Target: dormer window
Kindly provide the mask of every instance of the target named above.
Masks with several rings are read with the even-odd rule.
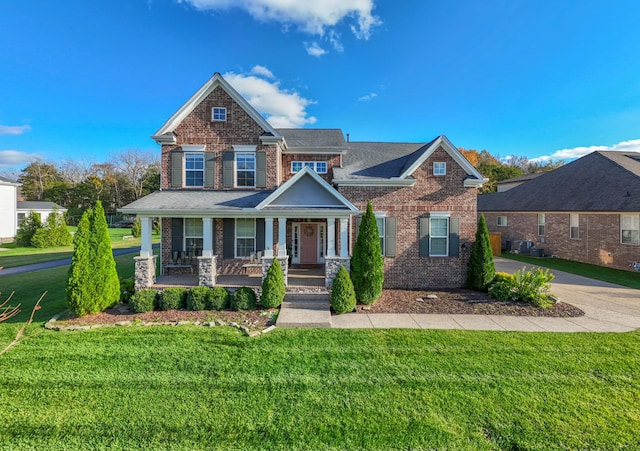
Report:
[[[323,161],[293,161],[291,164],[291,172],[296,173],[303,169],[303,167],[308,167],[315,171],[315,172],[319,174],[323,174],[327,173],[327,162]]]
[[[442,176],[446,175],[446,162],[434,162],[433,169],[433,175],[436,176]]]
[[[227,109],[224,107],[213,107],[212,110],[212,121],[226,121],[227,119]]]

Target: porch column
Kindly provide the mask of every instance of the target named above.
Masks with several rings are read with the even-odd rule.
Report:
[[[348,230],[348,224],[349,218],[340,218],[340,257],[345,257],[343,258],[349,257],[349,251]]]
[[[265,242],[264,257],[273,257],[273,217],[265,217]]]
[[[327,217],[327,252],[326,257],[335,257],[335,248],[336,250],[335,241],[335,217]]]
[[[287,217],[278,217],[278,257],[287,257],[286,236],[286,225]]]
[[[151,217],[140,217],[141,225],[141,244],[140,257],[149,257],[153,256],[152,241],[152,230],[153,222]]]
[[[203,227],[203,242],[202,257],[213,257],[213,241],[212,237],[213,233],[213,218],[207,217],[202,217]]]

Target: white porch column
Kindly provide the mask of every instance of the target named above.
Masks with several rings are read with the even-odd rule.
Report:
[[[334,257],[336,248],[335,243],[335,217],[327,217],[327,250],[326,257]]]
[[[149,257],[153,256],[152,241],[152,232],[153,222],[151,217],[140,217],[141,225],[141,244],[140,257]]]
[[[203,227],[203,242],[202,257],[213,257],[213,218],[207,217],[202,217]]]
[[[278,257],[284,257],[287,255],[286,240],[286,225],[287,217],[279,217],[278,220]]]
[[[266,217],[265,220],[265,242],[264,257],[273,257],[273,217]]]
[[[348,226],[349,218],[340,218],[340,257],[345,257],[345,258],[349,256],[349,251],[348,230]]]

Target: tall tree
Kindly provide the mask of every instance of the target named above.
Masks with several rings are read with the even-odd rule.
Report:
[[[381,296],[384,277],[384,263],[380,241],[380,237],[374,212],[373,211],[371,202],[369,200],[365,214],[363,215],[356,241],[354,245],[350,271],[357,300],[364,304],[371,304]]]
[[[484,215],[480,215],[475,236],[475,241],[472,247],[467,274],[467,286],[475,290],[486,291],[489,285],[493,280],[495,276],[495,268],[493,254],[490,241],[489,234]]]
[[[125,177],[132,188],[134,195],[134,199],[138,199],[143,196],[143,191],[145,180],[145,176],[151,167],[156,167],[159,171],[160,163],[157,157],[150,152],[144,151],[137,149],[128,149],[118,154],[115,158],[113,162],[118,169]]]
[[[44,196],[45,190],[52,186],[53,183],[60,180],[60,175],[54,164],[46,163],[38,159],[29,164],[20,174],[19,181],[22,185],[21,191],[27,200],[40,201],[45,200]]]

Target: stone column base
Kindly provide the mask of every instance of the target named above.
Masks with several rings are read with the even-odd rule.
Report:
[[[262,282],[264,282],[268,271],[274,259],[278,259],[281,265],[283,271],[285,287],[288,286],[288,256],[279,256],[275,257],[262,257]]]
[[[156,264],[157,254],[152,256],[146,257],[138,256],[134,257],[135,265],[135,271],[134,275],[135,281],[135,289],[138,290],[148,288],[154,285],[156,281]]]
[[[197,257],[198,265],[198,271],[199,285],[204,286],[212,287],[216,284],[217,265],[216,260],[218,256],[205,257],[199,256],[201,257]]]
[[[325,256],[325,285],[327,288],[331,288],[334,280],[341,266],[344,266],[349,272],[350,268],[350,257],[329,257]]]

